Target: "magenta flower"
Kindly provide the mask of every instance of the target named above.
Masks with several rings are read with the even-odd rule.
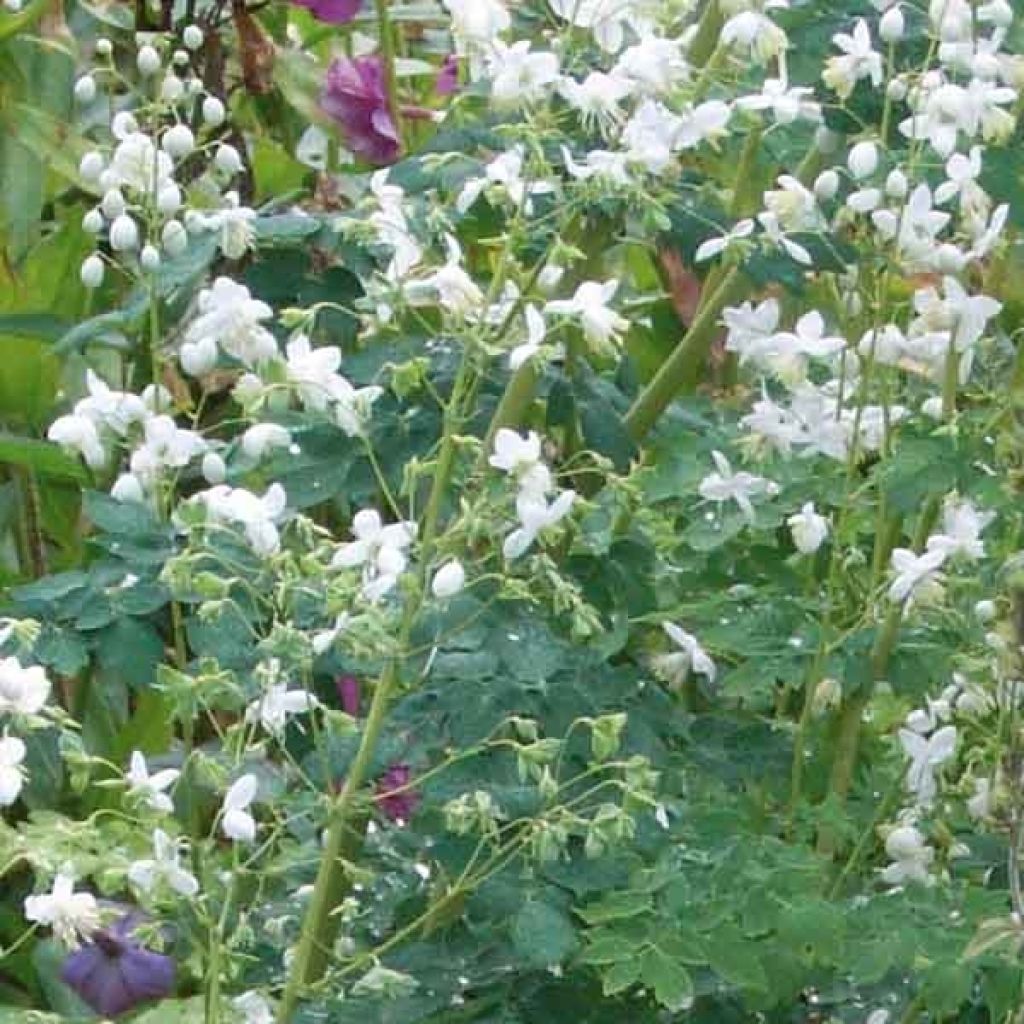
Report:
[[[376,789],[377,793],[376,802],[385,816],[393,822],[401,824],[409,821],[420,803],[420,797],[411,789],[404,789],[412,781],[412,770],[408,764],[397,763],[390,766],[377,780]],[[400,788],[403,792],[391,792]]]
[[[128,914],[108,928],[101,929],[94,934],[93,941],[70,955],[63,964],[60,977],[72,989],[99,1015],[110,1018],[126,1013],[142,1004],[169,996],[174,989],[175,963],[170,957],[147,950],[131,937],[139,922],[139,915]]]
[[[435,80],[435,92],[441,96],[450,96],[457,92],[459,84],[459,63],[456,55],[452,54],[447,57],[439,70]]]
[[[354,718],[358,716],[360,711],[361,695],[360,684],[356,677],[350,675],[339,677],[336,681],[336,687],[343,711]]]
[[[327,115],[337,121],[345,133],[347,144],[353,153],[376,165],[384,165],[397,161],[400,151],[399,135],[389,110],[385,71],[380,57],[369,56],[354,59],[338,58],[329,67],[321,100],[321,107]]]
[[[331,24],[345,24],[352,21],[359,12],[362,6],[362,0],[291,0],[297,5],[308,9],[317,20]]]

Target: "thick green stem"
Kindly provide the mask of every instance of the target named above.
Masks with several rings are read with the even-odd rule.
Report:
[[[702,306],[683,339],[635,401],[624,419],[624,424],[632,439],[639,443],[651,430],[667,407],[679,393],[693,390],[699,376],[699,371],[710,349],[722,311],[735,296],[742,281],[742,276],[738,268],[732,268],[725,275],[712,294]]]
[[[720,9],[719,0],[708,0],[689,51],[689,59],[692,66],[696,68],[701,68],[707,63],[716,49],[724,22]]]
[[[455,438],[461,415],[462,398],[469,380],[469,355],[463,359],[445,415],[444,431],[433,483],[424,515],[420,556],[424,576],[417,595],[409,597],[400,629],[396,648],[376,686],[358,749],[350,766],[341,792],[331,809],[322,857],[281,1003],[280,1020],[284,1024],[291,1021],[304,988],[320,979],[326,967],[339,922],[335,911],[347,894],[349,881],[346,865],[361,849],[369,816],[359,796],[367,778],[386,718],[391,699],[400,679],[401,664],[421,602],[438,527],[442,505],[455,457]]]

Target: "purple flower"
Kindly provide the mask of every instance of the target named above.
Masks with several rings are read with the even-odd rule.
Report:
[[[346,714],[354,718],[359,716],[361,699],[359,679],[350,675],[339,677],[336,681],[336,687],[342,707]]]
[[[389,110],[385,72],[380,57],[369,56],[354,59],[338,58],[329,66],[321,99],[321,108],[340,125],[345,133],[348,146],[353,153],[376,165],[384,165],[397,161],[400,151],[399,135]]]
[[[67,958],[62,968],[61,978],[71,988],[94,1010],[103,1017],[116,1017],[146,1002],[168,997],[174,989],[175,963],[170,957],[147,950],[132,939],[132,934],[139,922],[138,915],[131,914],[123,917],[110,927],[97,930],[91,943],[82,947]]]
[[[345,24],[352,21],[359,12],[362,6],[362,0],[292,0],[292,2],[309,10],[316,19],[323,22],[333,24]]]
[[[435,92],[441,96],[450,96],[458,91],[459,83],[459,63],[456,55],[452,54],[447,57],[439,70],[435,80]]]
[[[376,785],[376,803],[387,818],[396,823],[404,823],[410,820],[420,802],[420,797],[411,789],[405,789],[412,781],[412,772],[409,764],[397,763],[388,768],[379,778]]]

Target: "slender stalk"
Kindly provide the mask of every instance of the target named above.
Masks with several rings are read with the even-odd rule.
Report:
[[[388,111],[401,145],[404,150],[405,136],[401,106],[399,102],[397,90],[397,79],[395,67],[395,35],[389,12],[389,0],[375,0],[375,6],[382,59],[384,67]]]
[[[391,699],[400,679],[401,664],[424,593],[424,584],[436,538],[442,505],[454,461],[456,432],[460,421],[462,399],[469,382],[470,364],[468,353],[463,359],[445,415],[444,432],[432,487],[424,514],[420,557],[423,567],[423,577],[418,595],[409,598],[400,629],[397,645],[375,689],[359,746],[347,773],[343,787],[330,812],[325,845],[293,961],[281,1002],[280,1020],[285,1024],[291,1021],[304,987],[320,979],[325,969],[338,924],[334,912],[349,890],[346,863],[361,846],[369,818],[360,798],[383,729]]]
[[[719,0],[709,0],[698,24],[697,31],[689,50],[689,61],[695,67],[700,68],[707,64],[716,48],[724,22],[720,8]]]

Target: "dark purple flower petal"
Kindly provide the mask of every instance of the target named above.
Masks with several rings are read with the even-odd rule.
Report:
[[[356,677],[350,675],[339,677],[336,681],[336,688],[344,711],[352,717],[358,717],[360,712],[361,695],[359,682]]]
[[[381,165],[392,163],[399,158],[400,148],[398,132],[390,113],[383,67],[380,57],[369,56],[353,59],[341,58],[334,60],[328,69],[320,107],[340,125],[345,134],[348,147],[357,155],[374,164]]]
[[[447,57],[439,70],[435,80],[435,91],[438,95],[445,96],[453,95],[458,91],[459,83],[459,63],[456,55],[452,54]]]
[[[71,988],[97,1013],[105,1017],[114,1017],[129,1011],[144,1003],[171,995],[174,987],[175,963],[170,957],[147,950],[132,939],[131,934],[139,919],[130,914],[110,927],[96,932],[93,941],[70,955],[62,967],[61,978]]]
[[[420,796],[412,789],[403,789],[412,781],[412,771],[408,764],[393,764],[377,781],[376,788],[377,794],[376,801],[382,812],[389,820],[398,823],[408,822],[419,805]],[[391,791],[400,789],[404,792],[395,793]]]
[[[344,24],[352,21],[359,12],[362,6],[362,0],[292,0],[292,2],[309,10],[316,19],[323,22],[333,24]]]

